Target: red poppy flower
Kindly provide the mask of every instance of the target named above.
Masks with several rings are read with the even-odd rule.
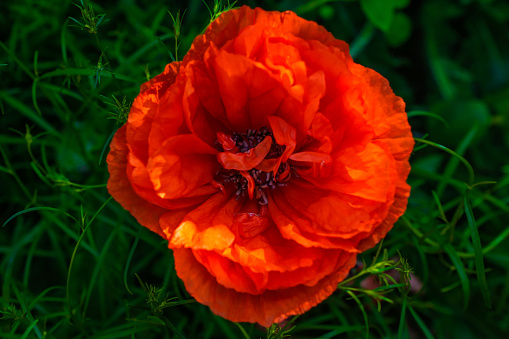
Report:
[[[141,92],[134,102],[127,123],[115,133],[107,160],[110,174],[108,189],[112,196],[143,225],[168,240],[174,254],[176,270],[190,294],[217,314],[232,321],[255,322],[268,326],[289,316],[305,312],[331,295],[355,264],[357,253],[376,245],[405,211],[410,190],[406,182],[413,142],[402,99],[394,95],[387,80],[376,72],[353,62],[346,43],[336,39],[321,26],[298,17],[292,12],[271,12],[243,7],[223,14],[195,39],[183,61],[170,63],[163,73],[141,86]]]

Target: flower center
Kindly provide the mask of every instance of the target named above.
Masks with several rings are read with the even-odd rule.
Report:
[[[249,153],[268,137],[270,137],[272,142],[268,152],[260,165],[247,170],[242,170],[221,168],[215,175],[215,180],[222,185],[235,184],[237,199],[246,196],[246,191],[251,199],[257,199],[260,205],[267,205],[268,201],[266,191],[277,187],[286,186],[292,174],[297,175],[287,162],[279,163],[279,159],[287,146],[277,144],[272,132],[268,127],[263,127],[258,130],[249,130],[245,133],[234,132],[230,136],[222,134],[218,136],[218,141],[216,141],[216,147],[221,152],[230,152],[239,154],[244,153]],[[274,170],[269,171],[265,171],[257,167],[265,169],[272,166],[273,169],[277,168],[274,175]]]
[[[282,155],[285,147],[277,144],[273,135],[273,134],[268,127],[263,127],[258,131],[249,129],[246,133],[242,133],[234,132],[231,137],[240,152],[247,153],[254,148],[268,136],[270,136],[272,140],[271,148],[265,159],[269,159],[276,158]]]

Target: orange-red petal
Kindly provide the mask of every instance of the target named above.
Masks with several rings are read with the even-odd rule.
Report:
[[[174,253],[176,270],[179,276],[184,282],[186,289],[197,301],[210,307],[214,313],[235,322],[256,322],[267,327],[276,322],[280,322],[292,315],[304,313],[331,295],[337,289],[337,284],[347,276],[349,271],[356,263],[355,255],[348,254],[348,258],[344,264],[337,268],[335,272],[325,277],[312,286],[303,285],[277,290],[268,290],[261,294],[255,295],[247,293],[241,293],[217,283],[216,279],[198,262],[191,249],[176,249]]]
[[[217,151],[204,142],[199,138],[192,134],[183,134],[167,139],[158,151],[150,157],[147,167],[154,189],[159,197],[166,199],[174,199],[207,195],[217,192],[217,188],[210,185],[213,180],[214,173],[219,169],[216,159],[216,155]]]
[[[189,248],[209,250],[223,250],[231,245],[236,237],[229,227],[233,224],[234,214],[238,208],[239,202],[231,197],[231,192],[226,194],[217,193],[197,208],[189,212],[175,230],[169,240],[169,248],[179,248],[184,247]]]
[[[138,196],[133,189],[126,173],[128,150],[125,143],[125,135],[126,127],[124,126],[117,131],[110,144],[110,151],[107,157],[108,168],[110,175],[107,185],[108,191],[115,199],[119,203],[135,217],[138,222],[163,237],[165,236],[163,230],[159,224],[159,217],[169,211],[156,205],[150,203]]]

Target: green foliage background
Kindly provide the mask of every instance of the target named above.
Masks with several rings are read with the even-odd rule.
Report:
[[[292,10],[327,27],[337,38],[349,42],[354,60],[387,76],[395,92],[406,101],[416,144],[409,181],[413,187],[408,209],[381,246],[361,255],[368,264],[352,272],[351,284],[342,284],[336,294],[304,315],[281,331],[276,325],[268,330],[252,324],[235,324],[213,315],[208,308],[192,301],[174,272],[171,252],[159,237],[142,227],[108,195],[105,186],[108,176],[104,159],[112,135],[123,119],[142,82],[160,73],[174,57],[182,58],[195,36],[204,30],[211,17],[203,1],[96,1],[91,4],[61,0],[1,1],[0,10],[0,223],[7,222],[0,231],[1,338],[281,338],[285,332],[295,338],[506,338],[509,332],[509,95],[509,2],[504,0],[481,0],[239,1],[236,5],[246,4],[270,10]],[[395,268],[412,279],[413,288],[423,285],[419,291],[409,291],[403,281],[391,281],[386,270]],[[169,10],[177,22],[185,11],[180,31],[178,55],[175,51],[175,32]],[[368,276],[382,279],[381,287],[373,291],[360,284]],[[379,249],[379,255],[373,265],[369,265]],[[398,250],[406,260],[397,260]],[[213,11],[214,2],[206,2]]]

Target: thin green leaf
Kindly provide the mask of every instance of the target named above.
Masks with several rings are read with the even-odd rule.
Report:
[[[47,83],[41,82],[37,85],[42,89],[46,89],[57,93],[66,95],[80,101],[85,101],[84,97],[80,94],[72,91],[61,86],[60,86],[55,85]]]
[[[363,305],[362,304],[355,294],[351,291],[347,290],[346,292],[353,298],[358,305],[363,315],[363,316],[365,323],[366,335],[366,339],[370,338],[369,337],[369,324],[368,317]]]
[[[84,304],[83,302],[82,318],[84,319],[86,318],[86,314],[92,293],[98,277],[100,272],[103,268],[103,263],[106,256],[108,255],[109,251],[108,251],[112,243],[116,236],[116,232],[111,232],[108,238],[102,248],[100,256],[95,264],[93,273],[88,284]]]
[[[486,246],[483,248],[482,253],[485,254],[492,250],[493,249],[497,246],[509,236],[509,227],[508,227]],[[466,253],[465,252],[464,257],[471,257],[475,256],[475,253]]]
[[[168,34],[162,35],[155,38],[151,41],[146,44],[135,52],[129,55],[129,57],[118,67],[117,72],[125,71],[123,69],[129,69],[129,67],[134,67],[131,65],[136,65],[138,59],[140,59],[143,55],[152,50],[159,44],[163,41],[167,40],[174,35],[169,33]],[[148,75],[147,80],[151,79]]]
[[[30,276],[31,269],[33,268],[32,261],[35,255],[35,252],[44,229],[43,227],[39,227],[37,228],[38,232],[35,235],[33,240],[29,242],[31,243],[31,244],[26,256],[26,258],[24,266],[23,282],[23,286],[29,286]]]
[[[335,329],[332,331],[320,336],[319,338],[321,339],[330,338],[341,338],[337,335],[344,333],[354,333],[362,330],[366,327],[362,325],[354,326],[343,325],[345,326],[335,326]]]
[[[425,22],[423,25],[425,33],[425,43],[427,58],[430,64],[430,67],[436,82],[441,95],[445,99],[449,99],[453,97],[456,91],[455,87],[449,78],[446,69],[444,58],[440,55],[437,40],[435,37],[436,34],[435,29],[431,23]]]
[[[461,285],[461,281],[455,281],[455,282],[451,284],[448,286],[444,287],[439,290],[441,293],[445,293],[451,291]]]
[[[380,286],[372,290],[375,291],[380,291],[389,290],[394,288],[405,287],[408,285],[404,283],[395,283],[397,284],[392,284],[385,286]],[[393,278],[389,276],[392,280]]]
[[[364,26],[362,30],[356,37],[350,45],[350,55],[355,59],[369,43],[372,39],[375,33],[375,27],[371,22],[367,22]]]
[[[403,338],[404,332],[405,334],[406,324],[406,313],[407,303],[407,299],[406,295],[403,299],[402,308],[401,312],[399,325],[398,330],[398,338]]]
[[[42,334],[40,330],[37,325],[37,321],[35,320],[28,307],[27,306],[25,298],[22,292],[19,291],[17,287],[13,284],[13,289],[15,293],[17,299],[20,304],[21,307],[24,314],[24,317],[31,322],[31,324],[25,333],[25,334],[29,335],[28,334],[32,329],[33,328],[38,338],[42,338]],[[21,336],[25,338],[25,335]]]
[[[28,326],[26,330],[20,338],[20,339],[24,339],[28,338],[29,335],[32,330],[37,325],[38,321],[39,320],[34,320],[36,321],[31,322],[29,326]],[[38,335],[38,338],[42,338],[43,337]]]
[[[185,337],[166,317],[162,317],[162,319],[167,327],[170,328],[170,329],[177,337],[181,339],[185,339]]]
[[[73,317],[73,310],[71,307],[70,283],[72,269],[77,251],[82,240],[86,233],[88,229],[88,227],[86,227],[82,232],[74,248],[69,265],[68,269],[66,287],[66,297],[69,316]]]
[[[48,293],[54,290],[59,289],[63,289],[63,287],[61,286],[53,286],[46,289],[38,295],[32,300],[28,306],[28,310],[32,310],[39,301]]]
[[[414,138],[415,141],[430,145],[439,149],[443,150],[448,153],[458,158],[466,167],[469,174],[469,186],[473,185],[474,183],[474,172],[472,167],[468,161],[463,157],[455,152],[444,146],[427,140],[418,138]]]
[[[233,332],[227,321],[222,318],[218,316],[213,316],[214,321],[216,322],[220,329],[224,338],[234,339],[238,339],[238,335]]]
[[[479,285],[484,301],[485,307],[491,308],[491,302],[489,290],[486,279],[485,273],[484,262],[481,244],[479,235],[476,223],[470,203],[469,198],[468,190],[467,190],[464,197],[464,204],[465,212],[471,234],[474,249],[476,272]]]
[[[114,197],[110,196],[100,207],[93,216],[87,224],[86,227],[87,229],[90,226],[96,217],[102,210],[112,199]]]
[[[42,113],[38,105],[37,101],[37,97],[36,93],[37,89],[38,79],[36,79],[33,81],[32,88],[32,99],[33,105],[35,109],[39,116],[42,116]]]
[[[464,308],[466,311],[470,296],[470,285],[469,280],[466,273],[465,268],[458,254],[451,244],[445,244],[444,249],[449,256],[458,273],[461,282],[464,295]]]
[[[467,135],[461,140],[459,144],[456,148],[455,153],[456,158],[451,158],[446,166],[443,174],[445,178],[452,178],[459,164],[458,160],[468,163],[462,156],[466,151],[471,144],[477,133],[479,129],[478,125],[474,125]],[[442,196],[448,184],[446,180],[440,182],[436,190],[439,197]],[[470,179],[468,184],[471,188],[474,184],[473,175],[474,177],[473,169],[471,173],[469,170]]]
[[[19,100],[14,98],[11,94],[6,91],[0,91],[0,97],[10,106],[18,111],[23,115],[47,131],[49,131],[54,134],[59,134],[54,127],[50,124],[43,118],[40,116],[29,107]]]
[[[68,63],[67,49],[66,36],[66,29],[68,25],[68,20],[66,20],[63,25],[62,28],[60,38],[60,42],[61,48],[62,58],[64,65],[67,65]]]
[[[250,339],[250,337],[243,327],[238,323],[234,323],[239,329],[242,333],[244,337],[244,338],[249,339]]]
[[[11,171],[3,166],[0,166],[0,171],[10,174],[12,174]]]
[[[67,17],[79,25],[76,27],[81,27],[84,25],[76,19],[72,17]],[[73,24],[72,26],[74,26]]]
[[[11,50],[6,47],[3,43],[4,42],[0,41],[0,47],[17,63],[19,67],[25,71],[32,79],[35,79],[36,78],[34,74],[28,69],[24,63],[19,60],[15,54],[11,52]]]
[[[194,299],[188,299],[186,300],[181,300],[169,302],[165,305],[160,307],[162,309],[172,307],[189,304],[196,303],[196,300]]]
[[[140,227],[137,233],[133,244],[129,253],[124,271],[123,277],[125,286],[127,291],[132,295],[133,294],[130,290],[127,283],[127,276],[131,261],[138,243],[139,241],[139,235],[141,231],[142,228]]]
[[[98,69],[92,68],[87,68],[83,69],[77,68],[65,68],[63,69],[58,69],[54,71],[43,74],[40,78],[41,80],[43,79],[55,77],[60,76],[74,76],[78,75],[93,76]],[[115,77],[117,79],[135,83],[137,82],[137,80],[127,76],[120,74],[113,74],[106,72],[101,72],[101,76],[111,78]]]
[[[439,215],[442,220],[447,223],[448,223],[448,220],[446,216],[442,205],[438,196],[435,191],[432,191],[432,194],[435,201],[437,205],[439,211]]]
[[[129,336],[140,332],[144,332],[153,329],[153,325],[142,324],[134,323],[131,322],[124,325],[118,326],[111,328],[109,328],[103,332],[97,333],[87,339],[115,339],[120,338],[124,339]],[[143,338],[143,335],[138,337]]]
[[[16,213],[6,220],[2,226],[3,227],[9,222],[13,219],[20,215],[30,212],[34,211],[43,210],[57,212],[62,213],[76,222],[78,221],[71,215],[66,212],[63,211],[56,208],[48,207],[32,207],[34,208],[29,208]]]
[[[33,160],[30,164],[32,168],[38,177],[46,184],[51,187],[52,186],[50,182],[48,181],[46,177],[41,171],[37,165],[39,165],[35,162]]]
[[[415,311],[411,305],[407,305],[410,312],[414,318],[414,319],[423,332],[426,338],[429,339],[434,339],[434,337],[431,332],[423,321],[420,317]]]
[[[449,123],[443,118],[439,115],[434,113],[420,110],[412,110],[414,111],[410,111],[407,113],[407,117],[409,118],[417,116],[427,116],[431,117],[440,121],[448,128],[450,127]]]

